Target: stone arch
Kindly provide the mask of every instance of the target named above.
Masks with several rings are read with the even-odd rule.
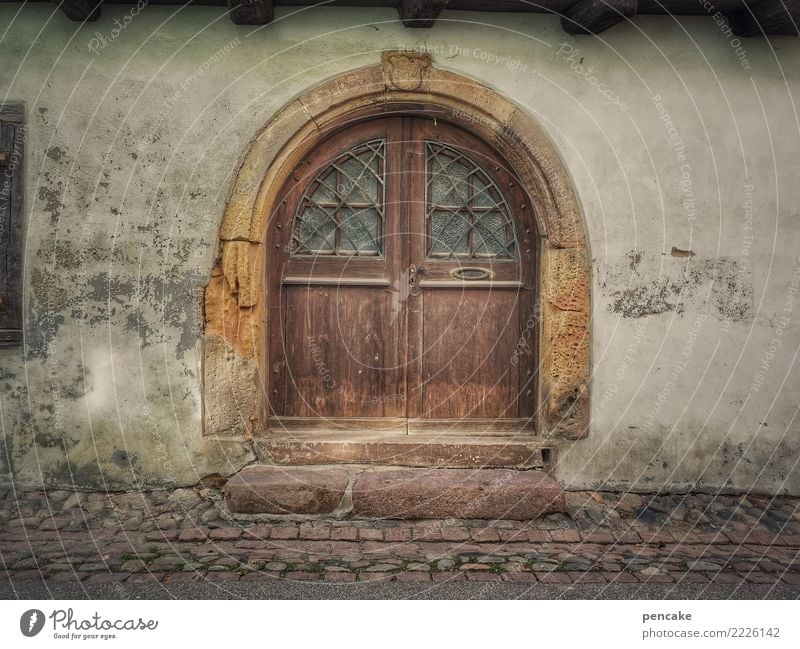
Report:
[[[383,52],[381,64],[346,73],[320,85],[286,105],[253,140],[238,171],[221,226],[217,257],[205,295],[204,428],[207,435],[227,436],[248,435],[266,421],[259,377],[267,376],[264,267],[269,250],[268,225],[284,181],[313,146],[342,124],[383,114],[425,112],[466,129],[490,144],[509,164],[530,196],[542,238],[538,305],[540,360],[537,432],[553,438],[579,438],[587,435],[589,418],[590,330],[590,271],[585,230],[577,200],[557,150],[540,128],[523,110],[503,96],[467,77],[435,68],[429,56],[405,52]]]

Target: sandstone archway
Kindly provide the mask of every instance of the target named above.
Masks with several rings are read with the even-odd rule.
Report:
[[[270,372],[265,343],[265,261],[270,252],[269,228],[279,188],[307,152],[331,131],[345,123],[389,113],[415,113],[421,111],[464,128],[490,144],[507,161],[530,198],[542,239],[537,317],[539,324],[538,433],[549,437],[575,439],[588,434],[589,414],[590,337],[590,272],[585,231],[576,197],[555,147],[525,111],[506,98],[469,78],[435,68],[429,56],[405,52],[384,52],[381,64],[347,73],[318,86],[283,108],[253,141],[238,172],[221,225],[217,259],[205,294],[204,429],[209,436],[244,436],[262,429],[266,418],[262,379]]]

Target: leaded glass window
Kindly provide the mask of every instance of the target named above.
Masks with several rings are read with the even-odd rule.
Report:
[[[385,155],[386,143],[384,139],[376,139],[356,146],[337,157],[320,171],[306,189],[298,205],[293,224],[291,251],[294,256],[323,255],[356,256],[380,256],[383,252],[384,190],[385,186]]]
[[[426,141],[427,182],[427,203],[426,215],[428,238],[427,256],[435,258],[497,258],[514,259],[516,255],[516,238],[511,211],[499,188],[477,163],[456,149],[434,141]]]

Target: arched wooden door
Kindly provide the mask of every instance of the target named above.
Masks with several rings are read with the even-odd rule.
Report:
[[[268,331],[270,428],[275,429],[350,429],[455,432],[514,432],[531,430],[535,405],[535,339],[536,235],[529,203],[506,166],[487,145],[454,126],[420,117],[389,117],[352,125],[321,143],[297,168],[282,193],[281,207],[271,225],[273,242],[268,269]]]

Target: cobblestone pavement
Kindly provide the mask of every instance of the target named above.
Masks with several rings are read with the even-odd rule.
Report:
[[[354,582],[389,581],[424,584],[465,581],[566,585],[597,584],[689,585],[695,588],[755,584],[800,593],[800,499],[787,497],[644,495],[577,492],[568,493],[568,515],[551,515],[536,521],[359,521],[347,520],[231,519],[218,487],[200,485],[196,488],[138,493],[26,492],[0,491],[0,583],[12,589],[26,580],[82,584],[145,583],[179,584],[197,580],[215,583],[273,579],[344,584]]]

